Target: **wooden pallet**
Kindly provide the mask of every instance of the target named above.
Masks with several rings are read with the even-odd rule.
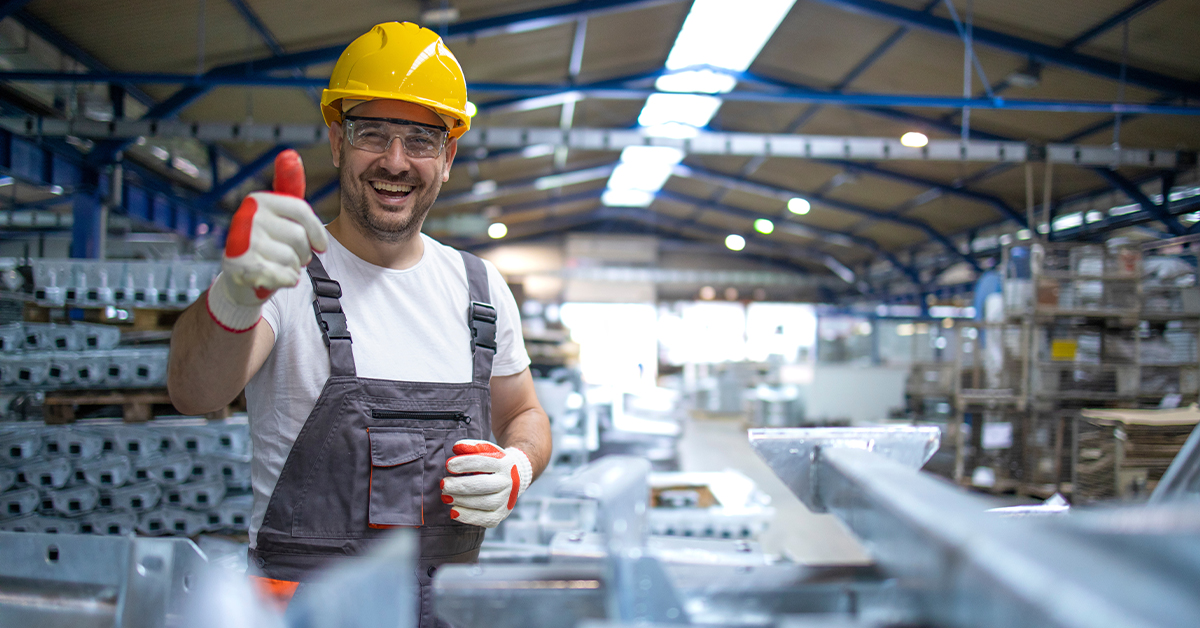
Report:
[[[99,390],[53,391],[47,393],[44,403],[44,415],[46,424],[66,424],[75,422],[79,416],[101,407],[120,406],[123,420],[128,423],[145,422],[160,416],[176,416],[180,414],[172,404],[166,389],[144,389],[140,390]],[[240,395],[232,403],[219,410],[205,415],[210,420],[226,419],[234,412],[246,410],[244,395]]]
[[[106,318],[106,311],[105,307],[89,306],[66,306],[50,307],[31,302],[25,302],[23,318],[25,322],[52,322],[61,323],[67,320],[66,309],[81,309],[84,314],[83,321],[118,326],[124,331],[170,331],[184,310],[180,308],[119,308],[128,313],[128,318],[122,319]]]
[[[171,404],[169,396],[165,390],[152,389],[133,391],[56,391],[47,393],[44,404],[45,423],[50,424],[64,424],[74,422],[79,415],[103,406],[121,406],[123,420],[130,423],[145,422],[156,416],[179,414]]]

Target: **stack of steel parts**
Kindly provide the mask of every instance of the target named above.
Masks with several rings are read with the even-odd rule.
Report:
[[[459,628],[567,628],[598,620],[610,625],[678,624],[736,626],[925,626],[998,627],[1021,626],[1173,626],[1191,624],[1200,613],[1200,506],[1200,448],[1185,449],[1190,459],[1173,466],[1169,488],[1154,505],[1083,512],[1051,504],[1021,511],[993,510],[994,502],[918,471],[939,446],[937,427],[752,429],[751,444],[810,510],[831,513],[856,534],[870,552],[873,564],[813,566],[765,561],[752,543],[712,540],[707,551],[679,551],[648,535],[645,502],[650,489],[646,462],[616,456],[593,464],[562,483],[562,493],[596,499],[599,534],[557,537],[547,564],[521,565],[442,566],[434,580],[440,616]]]
[[[124,535],[135,531],[148,535],[192,536],[207,531],[244,531],[248,526],[251,509],[250,480],[250,445],[245,418],[208,422],[202,419],[164,419],[140,426],[107,421],[83,421],[69,426],[35,425],[12,423],[0,426],[0,531]]]
[[[11,391],[40,390],[138,388],[165,386],[168,347],[164,345],[119,347],[121,330],[114,326],[80,323],[63,325],[48,323],[11,323],[0,327],[0,388]]]
[[[545,560],[556,538],[597,532],[596,502],[590,499],[560,495],[560,484],[591,460],[596,461],[615,454],[634,454],[651,462],[653,468],[678,468],[678,441],[682,432],[681,399],[676,392],[663,389],[648,390],[637,395],[615,389],[599,388],[582,395],[582,384],[577,377],[536,378],[537,392],[550,418],[554,437],[554,461],[522,496],[513,513],[496,528],[488,530],[481,558],[482,562],[535,562]],[[656,536],[755,540],[765,530],[774,514],[767,497],[749,478],[737,472],[691,473],[656,471],[650,475],[654,490],[648,501],[648,529]]]
[[[649,534],[647,504],[652,490],[648,460],[614,455],[583,467],[559,484],[558,497],[594,501],[597,532],[559,534],[544,562],[532,564],[446,564],[432,571],[436,609],[441,619],[458,628],[575,628],[583,625],[638,626],[657,624],[759,628],[926,626],[989,628],[1028,626],[1129,628],[1191,625],[1200,612],[1200,472],[1200,431],[1172,466],[1149,505],[1082,512],[1055,503],[1019,511],[991,508],[995,503],[917,470],[936,450],[940,437],[937,427],[753,429],[750,442],[791,490],[812,510],[831,513],[859,537],[870,551],[872,563],[816,566],[768,560],[751,540],[657,538]],[[364,557],[343,561],[313,584],[301,587],[285,615],[257,597],[245,580],[219,565],[202,566],[203,556],[186,540],[0,534],[0,624],[32,626],[266,626],[284,628],[381,625],[415,627],[415,533],[396,529],[392,538]]]
[[[197,299],[200,293],[207,288],[219,270],[219,262],[130,260],[106,262],[63,259],[37,259],[33,261],[34,299],[40,304],[48,306],[74,305],[87,307],[106,306],[119,306],[145,308],[177,308],[184,307]]]

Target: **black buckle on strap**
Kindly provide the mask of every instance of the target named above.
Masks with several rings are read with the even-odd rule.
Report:
[[[469,312],[472,330],[473,351],[475,346],[496,350],[496,330],[497,312],[495,308],[489,304],[477,302],[471,302]]]
[[[329,298],[337,299],[342,296],[340,285],[337,281],[330,279],[313,276],[310,276],[313,285],[314,293],[318,296]]]
[[[331,339],[344,339],[351,340],[351,336],[348,328],[346,316],[341,311],[331,312],[321,312],[320,299],[315,299],[313,303],[313,308],[322,333],[323,340],[328,348]]]

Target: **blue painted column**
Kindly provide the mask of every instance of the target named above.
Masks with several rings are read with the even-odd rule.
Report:
[[[102,234],[104,229],[103,210],[100,198],[94,194],[76,194],[73,206],[73,217],[72,238],[69,255],[73,258],[83,258],[96,259],[102,257],[101,247],[103,241]]]

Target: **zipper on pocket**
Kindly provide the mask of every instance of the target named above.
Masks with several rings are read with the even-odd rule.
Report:
[[[371,409],[371,415],[373,419],[398,419],[421,420],[450,420],[470,424],[471,420],[470,416],[463,412],[453,411],[417,411],[395,410]]]

